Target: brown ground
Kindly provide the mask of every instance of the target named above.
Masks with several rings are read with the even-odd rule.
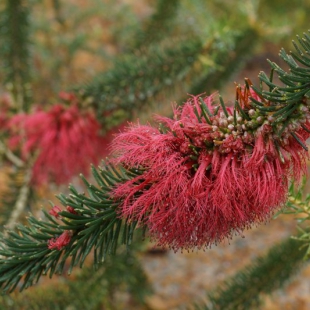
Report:
[[[257,227],[245,232],[243,237],[239,236],[236,237],[228,243],[223,244],[204,251],[199,251],[191,253],[176,253],[169,251],[163,254],[147,254],[142,257],[141,261],[152,285],[154,290],[154,294],[148,298],[147,302],[151,309],[160,310],[186,309],[184,305],[189,305],[204,298],[205,292],[213,289],[220,283],[233,274],[241,268],[251,263],[255,257],[262,255],[274,244],[295,233],[296,223],[292,216],[282,215],[280,217],[264,225]],[[302,310],[310,309],[310,282],[308,277],[310,276],[310,266],[305,268],[282,290],[275,291],[270,297],[266,297],[263,309],[268,310]]]

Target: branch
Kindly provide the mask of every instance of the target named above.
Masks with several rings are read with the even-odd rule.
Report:
[[[30,30],[29,23],[29,15],[30,11],[25,1],[19,0],[6,0],[3,9],[0,14],[0,33],[4,42],[2,43],[5,48],[1,49],[5,75],[5,81],[15,100],[16,105],[16,109],[18,112],[27,111],[31,98],[29,82],[31,78],[29,63],[30,55],[29,51],[30,43],[29,34]]]
[[[287,54],[284,49],[280,49],[280,57],[286,62],[289,67],[289,71],[284,70],[274,62],[268,61],[270,63],[272,70],[270,76],[267,76],[264,72],[260,72],[259,77],[261,84],[260,88],[252,86],[253,90],[261,96],[266,102],[265,106],[257,106],[255,107],[262,112],[266,106],[276,106],[277,110],[273,115],[274,122],[273,126],[280,134],[287,130],[291,133],[299,144],[299,139],[293,132],[292,127],[289,127],[288,125],[299,121],[307,110],[310,94],[310,33],[309,29],[309,33],[305,33],[303,38],[297,37],[298,44],[294,40],[293,43],[295,50]],[[273,80],[273,75],[274,71],[278,76],[279,80],[284,84],[278,86]],[[299,109],[302,105],[303,109]]]
[[[178,13],[178,9],[180,5],[181,0],[172,0],[168,1],[162,0],[157,0],[156,8],[154,13],[147,21],[144,27],[144,30],[137,33],[136,36],[136,42],[134,42],[134,47],[144,47],[153,43],[160,42],[172,32],[173,27],[171,27],[175,18],[176,18]]]
[[[10,160],[12,164],[19,168],[23,168],[25,164],[21,159],[14,154],[11,150],[7,148],[5,144],[0,140],[0,153],[4,154],[8,160]]]
[[[249,26],[237,32],[230,30],[222,35],[220,39],[215,40],[208,53],[210,59],[210,63],[202,64],[201,72],[194,81],[189,94],[198,94],[204,92],[211,93],[223,86],[231,77],[252,54],[255,47],[259,42],[259,34],[257,30]],[[224,39],[227,35],[229,38],[229,43]],[[221,49],[216,46],[220,42]]]
[[[125,55],[117,61],[114,68],[93,78],[89,83],[76,87],[75,92],[88,104],[93,106],[99,121],[102,123],[106,130],[116,125],[108,123],[114,122],[121,118],[120,122],[132,117],[133,112],[149,105],[151,100],[157,95],[165,90],[166,91],[185,81],[188,75],[199,55],[203,50],[202,42],[198,38],[194,37],[186,40],[173,42],[166,46],[153,45],[146,51],[138,51],[134,53]]]
[[[49,274],[50,278],[55,273],[62,273],[66,263],[71,260],[68,273],[71,273],[72,268],[77,265],[82,266],[89,253],[93,250],[95,267],[103,262],[107,254],[115,254],[119,241],[123,244],[130,245],[137,222],[133,221],[129,222],[119,218],[117,207],[121,202],[111,199],[111,192],[115,184],[122,182],[136,176],[137,172],[126,171],[123,167],[116,170],[113,166],[106,166],[99,172],[93,168],[93,174],[97,182],[97,187],[89,183],[83,178],[89,193],[89,198],[84,194],[79,194],[74,187],[70,186],[71,194],[69,198],[62,195],[58,197],[63,205],[67,207],[66,210],[61,211],[59,207],[55,207],[49,212],[43,211],[44,219],[37,219],[31,214],[28,219],[29,226],[17,225],[17,232],[7,231],[5,235],[1,234],[0,253],[0,285],[4,291],[11,292],[23,278],[23,283],[19,288],[22,290],[37,282],[42,274]]]
[[[27,169],[24,175],[24,181],[19,191],[19,194],[10,217],[6,225],[5,224],[6,229],[11,230],[13,230],[17,224],[18,221],[17,221],[25,209],[27,205],[28,198],[30,193],[30,184],[32,176],[32,169]]]
[[[59,309],[67,309],[71,308],[78,309],[120,309],[120,301],[117,297],[119,293],[126,292],[130,294],[130,298],[140,305],[151,290],[146,275],[143,270],[137,252],[142,245],[136,242],[130,250],[124,249],[118,252],[117,256],[108,257],[102,265],[94,272],[93,266],[85,266],[81,272],[76,273],[73,281],[68,278],[63,278],[58,281],[49,283],[43,286],[39,285],[21,294],[15,294],[12,296],[0,296],[0,309],[47,309],[52,310],[56,303]]]

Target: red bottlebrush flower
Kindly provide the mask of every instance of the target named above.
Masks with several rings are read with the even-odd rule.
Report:
[[[53,238],[48,241],[48,248],[51,249],[56,249],[60,251],[64,247],[68,245],[70,243],[71,239],[71,234],[70,232],[66,230],[57,238]]]
[[[13,133],[9,143],[11,147],[16,147],[17,144],[23,142],[22,151],[23,156],[27,157],[31,154],[37,155],[33,169],[33,182],[37,184],[50,179],[59,184],[66,182],[73,176],[79,173],[87,174],[89,171],[89,163],[97,164],[103,153],[106,145],[106,140],[99,135],[100,125],[92,114],[88,112],[81,112],[76,105],[67,108],[60,105],[55,105],[48,111],[37,111],[29,115],[18,115],[12,118],[9,125]],[[21,138],[21,134],[24,134],[24,138]]]
[[[57,218],[59,218],[59,212],[61,212],[61,210],[58,206],[54,206],[49,212],[49,214]]]
[[[286,200],[288,184],[290,177],[300,178],[300,170],[305,170],[307,153],[293,137],[286,135],[276,138],[273,133],[266,129],[270,122],[250,110],[248,119],[244,119],[242,115],[229,109],[215,111],[212,105],[212,96],[204,99],[205,108],[196,97],[192,97],[183,107],[176,110],[174,120],[158,116],[157,120],[166,128],[162,132],[150,126],[132,125],[127,131],[120,134],[114,140],[112,146],[115,156],[112,162],[136,169],[142,168],[143,173],[130,180],[116,186],[113,197],[122,200],[120,215],[147,225],[151,236],[159,245],[171,247],[175,250],[209,246],[222,240],[255,224],[267,221],[273,213],[283,205]],[[301,128],[296,133],[302,142],[309,137],[309,133]],[[244,96],[245,102],[249,98]],[[309,126],[307,121],[304,126]],[[206,111],[210,112],[209,117]]]

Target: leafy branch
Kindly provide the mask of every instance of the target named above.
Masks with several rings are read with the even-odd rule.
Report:
[[[120,301],[117,297],[119,293],[129,293],[131,297],[137,306],[143,303],[143,299],[151,292],[150,284],[148,283],[146,275],[136,254],[141,250],[141,243],[135,242],[129,250],[125,249],[121,249],[116,256],[107,257],[104,264],[101,264],[94,274],[93,266],[85,266],[83,269],[76,273],[73,281],[67,277],[62,277],[56,284],[52,282],[43,287],[39,285],[21,294],[15,294],[0,296],[0,309],[20,309],[24,308],[36,310],[43,309],[49,310],[62,309],[70,308],[90,310],[102,308],[115,309],[123,308]]]
[[[23,168],[25,164],[24,161],[14,154],[0,139],[0,154],[3,154],[14,166],[19,168]]]
[[[4,71],[6,76],[5,81],[9,90],[12,92],[15,102],[15,109],[20,112],[28,110],[31,96],[30,91],[29,82],[31,78],[29,65],[30,59],[30,54],[29,49],[30,45],[29,32],[30,34],[29,16],[30,11],[25,1],[19,0],[7,0],[3,9],[0,13],[0,32],[2,41],[1,43],[3,48],[1,50]]]
[[[5,236],[1,233],[0,256],[0,285],[4,291],[12,292],[23,278],[23,284],[19,287],[22,290],[36,283],[42,275],[49,274],[50,278],[55,273],[62,273],[67,261],[71,259],[68,273],[71,273],[72,268],[77,265],[82,266],[88,254],[93,250],[94,254],[94,263],[96,267],[103,262],[106,255],[115,253],[119,242],[126,245],[131,243],[136,226],[136,222],[127,222],[119,217],[117,208],[120,202],[111,199],[111,191],[116,183],[122,182],[135,176],[140,172],[127,171],[123,168],[118,169],[106,164],[99,172],[95,168],[91,169],[98,185],[96,187],[83,178],[88,189],[89,197],[78,192],[74,187],[70,186],[71,195],[67,197],[63,195],[58,196],[62,204],[68,209],[55,213],[55,206],[50,213],[43,209],[44,219],[37,219],[31,214],[28,219],[29,226],[17,225],[17,231],[8,231]]]
[[[202,42],[197,38],[190,38],[190,39],[176,42],[167,46],[152,45],[147,52],[143,50],[130,54],[125,55],[115,63],[114,68],[95,77],[90,81],[82,85],[75,87],[75,92],[81,97],[84,102],[93,106],[96,112],[98,119],[106,129],[114,126],[108,122],[115,122],[115,119],[125,120],[132,115],[133,111],[136,111],[144,106],[161,91],[169,89],[176,83],[184,80],[191,69],[193,64],[203,49]]]
[[[192,94],[198,94],[204,92],[210,93],[219,88],[236,72],[245,61],[245,57],[250,57],[257,43],[260,35],[258,31],[249,26],[241,30],[236,32],[229,30],[229,37],[232,42],[226,42],[222,38],[228,35],[227,33],[221,34],[220,38],[216,38],[207,55],[211,55],[210,63],[202,66],[200,73],[194,82],[189,93]],[[222,48],[218,49],[218,45],[222,46]]]
[[[162,0],[158,0],[156,4],[156,8],[153,14],[147,21],[144,27],[143,31],[137,32],[136,36],[137,38],[134,44],[135,47],[147,46],[148,45],[155,42],[159,42],[165,37],[171,33],[172,24],[177,15],[178,8],[180,5],[180,0],[172,0],[168,1]]]
[[[289,67],[289,71],[286,71],[274,62],[269,61],[272,69],[269,77],[264,72],[260,72],[259,77],[261,83],[260,88],[253,86],[254,91],[260,95],[263,101],[263,104],[252,98],[252,104],[255,108],[257,112],[263,115],[269,114],[273,120],[273,126],[275,130],[280,135],[288,128],[294,138],[299,142],[298,137],[292,133],[293,129],[288,127],[289,124],[302,118],[302,114],[306,112],[306,106],[309,99],[310,93],[310,35],[305,32],[303,38],[297,37],[298,44],[293,40],[295,50],[287,54],[285,50],[281,49],[279,56],[286,62]],[[279,79],[284,85],[278,85],[273,82],[274,71],[277,74]]]
[[[30,181],[31,183],[32,172],[31,168],[29,168],[24,171],[23,176],[23,181],[18,193],[17,200],[16,200],[14,205],[10,216],[6,224],[6,228],[9,229],[14,229],[15,226],[21,214],[22,214],[26,207],[31,193],[31,188]]]

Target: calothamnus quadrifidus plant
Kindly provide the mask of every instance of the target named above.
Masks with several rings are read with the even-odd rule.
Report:
[[[307,149],[305,140],[310,136],[309,111],[310,77],[310,36],[305,33],[303,38],[298,38],[298,44],[294,43],[296,50],[288,55],[283,49],[280,54],[290,67],[288,72],[271,62],[272,72],[277,74],[283,85],[278,87],[264,72],[260,73],[261,87],[256,87],[246,78],[244,86],[237,86],[235,101],[227,106],[221,96],[191,96],[183,106],[174,109],[174,118],[156,117],[159,126],[132,124],[112,142],[112,156],[101,168],[92,170],[97,185],[91,184],[83,177],[89,194],[79,193],[72,185],[70,196],[58,195],[63,207],[55,206],[48,212],[43,210],[42,219],[29,215],[29,226],[18,225],[16,231],[6,231],[0,238],[0,284],[3,290],[10,292],[17,286],[23,289],[33,284],[44,274],[61,273],[66,265],[70,271],[76,265],[82,266],[87,255],[93,252],[95,265],[101,264],[107,254],[113,254],[120,243],[128,245],[132,242],[133,233],[137,227],[144,229],[156,244],[176,250],[208,247],[257,224],[267,221],[275,211],[283,207],[287,199],[289,182],[293,179],[297,182],[306,170]]]

